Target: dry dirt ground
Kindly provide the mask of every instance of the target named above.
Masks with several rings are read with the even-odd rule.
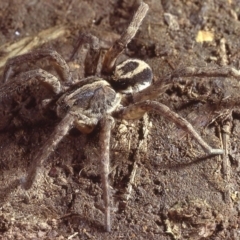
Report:
[[[107,233],[103,231],[102,192],[99,165],[98,128],[91,135],[84,135],[74,130],[63,140],[44,166],[41,177],[28,192],[10,185],[14,180],[24,175],[32,159],[58,123],[59,119],[42,119],[33,106],[29,106],[29,112],[20,109],[11,122],[9,128],[0,133],[0,179],[1,185],[0,203],[0,239],[178,239],[240,239],[239,215],[240,211],[240,164],[239,160],[240,142],[239,136],[240,128],[238,104],[239,83],[237,79],[219,77],[211,78],[201,77],[188,79],[179,78],[158,100],[168,105],[171,109],[190,121],[205,140],[212,146],[226,148],[227,155],[207,158],[200,146],[172,123],[157,114],[149,114],[139,121],[117,122],[112,133],[111,150],[111,173],[109,177],[112,188],[112,233]],[[186,66],[216,66],[231,65],[239,69],[240,29],[240,0],[146,0],[150,8],[149,12],[134,40],[129,45],[125,55],[144,59],[152,67],[156,80],[176,69]],[[0,0],[0,75],[2,75],[3,65],[8,58],[37,48],[51,48],[56,50],[68,61],[78,40],[79,32],[89,32],[100,38],[107,48],[122,33],[129,23],[136,4],[134,0],[130,1],[73,0],[69,1],[36,0],[18,0],[6,1]],[[81,73],[81,56],[76,56],[73,66]],[[34,68],[35,64],[24,64],[18,68],[22,71]],[[223,99],[229,99],[233,104],[222,104]]]

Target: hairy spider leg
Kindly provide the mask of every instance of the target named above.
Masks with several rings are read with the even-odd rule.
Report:
[[[100,134],[100,143],[101,153],[100,158],[102,170],[101,173],[102,186],[103,190],[103,194],[105,209],[105,227],[107,232],[111,231],[110,204],[110,194],[108,178],[109,172],[109,157],[110,145],[111,131],[114,123],[114,119],[109,116],[105,116],[100,122],[101,129]]]
[[[128,27],[123,33],[121,36],[106,53],[104,57],[102,69],[102,72],[107,74],[112,73],[113,69],[114,69],[116,60],[119,54],[125,49],[127,45],[132,39],[135,35],[139,28],[148,11],[149,7],[146,3],[142,2],[141,3],[134,15],[132,20]]]
[[[131,22],[128,27],[117,41],[114,42],[113,46],[107,50],[102,60],[101,54],[99,40],[98,38],[90,34],[81,33],[79,36],[78,41],[70,58],[70,61],[74,61],[73,60],[79,51],[85,61],[85,73],[84,77],[95,75],[100,75],[102,71],[102,73],[111,74],[115,66],[116,59],[122,52],[135,35],[139,28],[142,22],[146,15],[149,8],[148,5],[142,2],[135,13]],[[102,62],[103,59],[103,64]]]
[[[236,78],[240,78],[240,71],[232,67],[227,66],[223,66],[221,67],[188,67],[176,70],[172,73],[156,81],[150,86],[143,90],[142,91],[133,93],[131,96],[126,96],[127,100],[127,102],[131,103],[135,103],[146,100],[152,100],[156,98],[163,93],[167,89],[168,85],[174,81],[174,78],[185,77],[227,77],[231,76]]]
[[[19,87],[19,82],[23,84],[24,84],[29,80],[36,78],[40,83],[41,84],[45,87],[52,90],[55,94],[57,94],[61,93],[63,89],[62,88],[61,84],[58,79],[57,77],[46,71],[42,69],[37,69],[35,70],[31,70],[23,73],[18,77],[17,77],[15,81],[18,87]],[[11,80],[11,84],[13,83]],[[20,82],[19,80],[20,78]]]
[[[26,190],[30,189],[37,175],[39,169],[43,163],[47,160],[50,155],[56,148],[59,143],[63,138],[68,133],[70,129],[74,127],[75,123],[79,121],[72,113],[68,113],[57,126],[54,131],[37,154],[30,165],[28,172],[26,177],[21,177],[20,182],[21,186]],[[105,211],[105,223],[106,231],[111,232],[110,205],[110,195],[108,179],[109,171],[109,158],[110,144],[111,130],[113,126],[114,122],[113,118],[110,116],[105,116],[100,122],[101,129],[100,134],[100,145],[101,151],[100,160],[102,168],[102,172],[101,176],[103,188],[103,192]]]
[[[69,84],[73,81],[71,72],[68,65],[61,55],[55,51],[50,49],[43,49],[45,50],[39,49],[41,50],[36,50],[32,52],[11,58],[6,63],[3,75],[3,81],[4,83],[8,81],[9,81],[10,78],[14,76],[14,67],[21,65],[24,62],[33,61],[37,61],[42,59],[45,58],[49,59],[53,64],[57,72],[63,81],[63,84]]]
[[[26,95],[27,89],[38,84],[42,85],[46,88],[51,90],[53,93],[58,94],[62,92],[62,87],[58,79],[53,75],[41,69],[33,70],[23,73],[18,76],[9,82],[3,84],[0,88],[0,103],[1,107],[0,116],[0,130],[2,130],[8,126],[15,113],[22,107],[27,104],[31,98],[30,96]],[[42,104],[42,111],[44,107]],[[16,107],[16,103],[18,103],[17,105]]]
[[[77,115],[73,112],[69,111],[66,115],[57,126],[54,131],[46,141],[40,150],[35,156],[30,166],[28,171],[27,176],[20,179],[20,182],[23,188],[26,190],[30,189],[37,175],[37,171],[41,166],[48,158],[53,151],[55,150],[59,143],[63,138],[63,137],[67,135],[70,129],[74,127],[79,128],[80,123],[80,121],[83,126],[80,128],[82,129],[87,126],[85,125],[93,126],[91,125],[96,125],[96,119],[92,119],[87,118],[87,122],[85,122],[83,117],[83,115],[81,120],[81,115]]]
[[[36,84],[36,81],[43,85],[45,87],[52,90],[55,94],[58,94],[62,92],[62,87],[58,79],[53,75],[49,73],[42,69],[37,69],[35,70],[31,70],[23,73],[9,83],[8,82],[4,84],[0,87],[0,102],[5,97],[10,98],[11,95],[15,94],[16,90],[17,91],[19,95],[25,88],[30,86]]]
[[[32,162],[31,163],[26,177],[21,177],[20,182],[21,186],[26,190],[30,189],[37,175],[39,169],[43,163],[43,162],[47,160],[51,153],[54,151],[58,144],[62,139],[69,131],[73,126],[74,118],[69,112],[61,121],[57,126],[54,131],[51,135],[46,141],[40,150],[35,156]]]
[[[77,54],[79,54],[84,62],[84,75],[83,77],[100,75],[101,70],[98,69],[102,67],[100,65],[99,67],[100,61],[100,48],[99,39],[95,36],[89,33],[80,33],[77,43],[69,60],[69,61],[73,61]]]
[[[181,128],[188,133],[199,143],[206,153],[210,155],[215,155],[222,154],[225,152],[221,149],[215,149],[209,146],[195,130],[191,124],[189,122],[173,111],[165,105],[155,101],[154,101],[147,100],[142,102],[136,103],[127,107],[123,108],[119,113],[119,117],[126,119],[138,119],[146,113],[146,112],[153,111],[165,117],[176,124],[177,126]]]

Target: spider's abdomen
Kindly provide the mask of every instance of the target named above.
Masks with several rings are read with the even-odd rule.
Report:
[[[116,66],[116,67],[113,78],[113,85],[121,91],[119,92],[126,93],[131,93],[138,92],[146,88],[151,85],[153,76],[152,71],[149,65],[145,62],[141,60],[137,59],[128,59],[120,64]]]
[[[108,82],[100,78],[94,77],[95,81],[85,85],[79,88],[72,92],[64,94],[57,103],[58,104],[57,113],[59,117],[63,117],[68,111],[74,112],[75,115],[79,113],[84,115],[87,117],[100,119],[104,114],[113,112],[119,104],[121,100],[121,95],[115,92],[112,88]]]

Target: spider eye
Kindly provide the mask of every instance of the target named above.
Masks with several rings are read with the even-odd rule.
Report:
[[[149,86],[151,84],[153,76],[152,71],[149,65],[143,61],[142,60],[134,59],[129,59],[116,66],[115,72],[113,77],[114,83],[114,84],[123,93],[137,92],[142,90]]]

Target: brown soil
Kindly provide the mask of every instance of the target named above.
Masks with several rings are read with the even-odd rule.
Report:
[[[149,114],[139,121],[117,122],[112,134],[111,151],[111,169],[110,180],[112,188],[112,233],[105,233],[103,227],[104,217],[99,163],[98,128],[91,135],[84,135],[74,130],[61,142],[44,167],[41,177],[28,192],[14,186],[13,181],[25,174],[31,160],[58,123],[56,119],[37,119],[39,117],[31,108],[29,116],[35,116],[34,121],[27,121],[27,116],[17,115],[11,123],[12,127],[0,134],[0,160],[1,182],[0,239],[167,239],[240,239],[239,215],[240,211],[239,175],[240,171],[239,158],[240,143],[239,134],[240,130],[239,113],[236,103],[229,107],[213,104],[224,98],[238,101],[239,83],[236,79],[219,77],[215,78],[201,78],[181,79],[157,99],[188,120],[210,145],[223,148],[225,141],[228,152],[227,156],[204,157],[204,153],[200,146],[172,123],[157,114]],[[156,80],[176,69],[186,66],[218,66],[231,65],[239,68],[238,52],[240,48],[239,0],[200,1],[174,0],[146,0],[150,8],[149,12],[134,40],[129,45],[125,55],[144,59],[152,67]],[[26,0],[0,1],[0,75],[7,58],[38,48],[52,48],[59,52],[66,60],[70,58],[78,38],[79,32],[89,32],[100,38],[107,48],[128,25],[134,10],[134,1],[119,1],[83,0],[62,1],[44,0],[40,1]],[[75,63],[81,74],[81,65]],[[29,67],[23,64],[22,71]]]

